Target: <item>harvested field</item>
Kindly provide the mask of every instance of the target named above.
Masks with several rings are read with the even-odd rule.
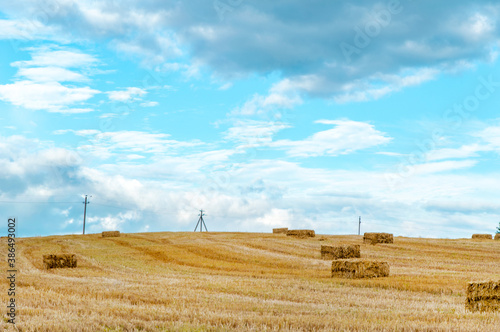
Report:
[[[60,268],[74,268],[77,266],[77,262],[76,258],[74,254],[54,254],[50,255],[43,255],[43,264],[45,269]]]
[[[364,233],[363,241],[366,243],[374,244],[381,243],[393,243],[393,234],[387,233]]]
[[[496,311],[500,311],[500,281],[490,281],[488,282],[484,282],[476,283],[472,282],[468,284],[466,294],[466,309],[473,312],[478,311],[482,312],[489,311],[495,312]]]
[[[472,239],[490,239],[490,240],[492,239],[492,235],[490,234],[473,234],[472,237]]]
[[[24,332],[97,331],[208,331],[216,332],[249,331],[451,331],[497,332],[500,321],[498,312],[471,312],[465,309],[466,287],[471,280],[497,280],[500,275],[500,241],[472,241],[468,239],[430,239],[398,237],[396,243],[389,245],[362,244],[362,236],[344,236],[320,235],[326,242],[320,242],[315,238],[298,239],[266,233],[163,232],[128,234],[103,240],[100,234],[19,238],[16,242],[16,267],[20,272],[16,281],[17,329]],[[341,245],[360,243],[363,259],[388,262],[391,274],[387,277],[351,279],[331,277],[331,261],[321,260],[319,243]],[[78,259],[78,269],[44,269],[41,255],[61,252],[75,254]],[[0,302],[7,303],[8,278],[0,278]],[[7,257],[7,245],[0,247],[0,257]],[[8,271],[7,260],[1,259],[0,269]]]
[[[102,232],[102,237],[120,237],[120,232],[118,231],[106,231]]]
[[[342,245],[338,246],[321,246],[321,259],[341,259],[356,258],[360,258],[360,245]]]
[[[370,278],[385,277],[389,276],[390,269],[388,263],[379,261],[362,259],[351,259],[347,260],[334,260],[332,263],[332,277],[336,277],[353,279],[360,278]]]
[[[273,234],[286,234],[288,230],[288,228],[274,228],[273,230]]]
[[[288,230],[286,234],[287,236],[291,236],[299,238],[302,238],[315,237],[315,231],[313,230]]]

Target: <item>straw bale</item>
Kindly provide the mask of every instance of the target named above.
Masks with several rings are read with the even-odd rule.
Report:
[[[102,237],[120,237],[120,232],[118,231],[106,231],[102,232]]]
[[[393,243],[393,234],[387,233],[364,233],[363,241],[366,243],[376,244],[379,243]]]
[[[273,230],[273,234],[286,234],[288,230],[288,228],[274,228]]]
[[[500,311],[500,281],[487,281],[478,283],[474,282],[470,282],[467,287],[466,294],[466,300],[465,304],[466,310],[473,311],[479,311],[483,312],[488,311]]]
[[[43,255],[43,264],[45,269],[58,268],[73,268],[77,266],[77,261],[75,255],[76,254],[55,254],[51,255]]]
[[[490,240],[492,239],[492,235],[490,234],[473,234],[472,237],[472,239],[490,239]]]
[[[286,234],[288,236],[292,236],[300,238],[315,237],[315,231],[313,230],[288,230]]]
[[[390,268],[388,263],[386,262],[358,259],[350,259],[346,260],[336,260],[332,261],[332,277],[351,278],[369,278],[384,277],[389,276]]]
[[[495,239],[496,240],[500,240],[500,233],[499,233],[495,234],[494,240]]]
[[[330,246],[326,246],[322,245],[321,248],[321,257],[324,259],[341,259],[356,258],[360,258],[360,245],[352,245]]]

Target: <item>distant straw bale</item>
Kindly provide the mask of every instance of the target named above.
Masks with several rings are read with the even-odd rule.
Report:
[[[77,261],[75,255],[76,254],[57,254],[53,255],[43,255],[43,264],[45,269],[58,268],[75,268],[77,265]]]
[[[360,245],[351,245],[331,246],[327,246],[321,245],[321,257],[324,259],[341,259],[356,258],[360,258]]]
[[[364,233],[363,241],[366,243],[376,244],[379,243],[393,243],[393,234],[387,233]]]
[[[470,311],[479,311],[483,312],[488,311],[500,311],[500,281],[496,282],[492,281],[491,281],[477,283],[471,282],[467,285],[465,308]]]
[[[315,237],[315,231],[313,230],[288,230],[286,234],[288,236],[292,236],[300,238]]]
[[[490,240],[492,239],[492,235],[490,234],[473,234],[472,237],[472,239],[490,239]]]
[[[495,239],[496,240],[500,240],[500,233],[499,233],[495,234],[494,240]]]
[[[350,259],[348,260],[336,260],[332,261],[332,277],[351,278],[369,278],[384,277],[389,276],[390,269],[388,263],[386,262],[368,260],[356,259]]]
[[[273,234],[286,234],[288,230],[288,228],[274,228],[273,230]]]
[[[102,237],[120,237],[120,232],[118,231],[103,231],[102,233]]]

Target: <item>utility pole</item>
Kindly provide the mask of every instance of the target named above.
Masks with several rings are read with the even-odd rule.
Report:
[[[200,232],[202,232],[202,228],[203,226],[205,227],[205,231],[208,232],[206,225],[203,219],[203,217],[205,214],[204,215],[203,210],[200,210],[200,215],[199,213],[200,218],[199,218],[195,228],[194,231],[195,233],[199,224],[200,226]]]
[[[360,230],[361,220],[361,216],[359,216],[358,232],[358,235],[360,235]]]
[[[86,194],[85,197],[85,201],[83,202],[84,206],[84,210],[83,227],[83,235],[85,235],[85,230],[86,214],[86,208],[88,204],[90,204],[90,202],[88,202],[88,199]],[[90,197],[92,197],[91,195]]]

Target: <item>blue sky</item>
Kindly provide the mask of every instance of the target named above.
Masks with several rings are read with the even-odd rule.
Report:
[[[493,233],[500,220],[500,180],[498,168],[500,149],[500,70],[498,56],[500,5],[493,1],[390,1],[248,1],[244,0],[146,1],[28,0],[14,3],[0,0],[0,212],[4,219],[15,215],[19,220],[18,236],[82,233],[84,195],[91,195],[87,223],[87,233],[118,229],[124,232],[193,231],[201,208],[210,231],[270,232],[273,227],[310,228],[325,234],[357,234],[358,216],[362,217],[361,232],[380,231],[407,236],[459,238],[476,233]]]

